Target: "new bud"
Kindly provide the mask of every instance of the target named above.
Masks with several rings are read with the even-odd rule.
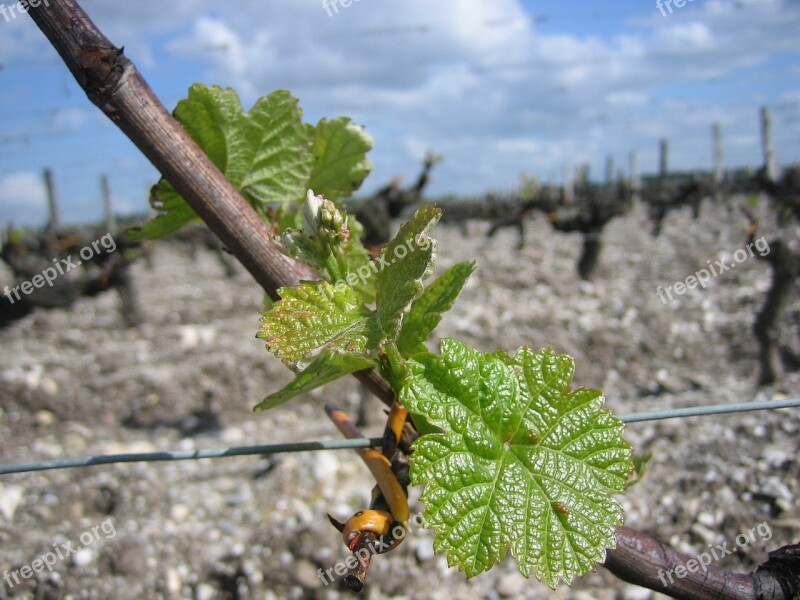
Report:
[[[315,196],[313,190],[309,189],[302,210],[303,221],[305,234],[310,237],[318,234],[320,222],[320,212],[325,199],[321,196]]]

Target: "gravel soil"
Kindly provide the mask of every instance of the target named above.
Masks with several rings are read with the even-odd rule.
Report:
[[[4,464],[100,454],[203,448],[339,438],[322,411],[326,401],[356,412],[363,392],[349,377],[272,411],[252,413],[253,405],[292,377],[255,337],[263,295],[242,268],[230,279],[212,253],[202,250],[193,261],[178,245],[157,244],[151,267],[137,262],[133,274],[145,322],[135,329],[124,328],[115,292],[80,301],[69,309],[38,311],[0,331],[0,461]],[[737,211],[707,202],[697,222],[684,212],[670,213],[660,238],[652,239],[641,207],[609,224],[595,282],[581,282],[574,273],[581,238],[554,232],[541,217],[529,222],[524,250],[516,250],[516,231],[506,230],[485,241],[486,222],[468,222],[465,234],[458,226],[441,226],[433,233],[440,243],[439,271],[459,260],[475,258],[479,267],[436,335],[457,337],[484,350],[550,346],[576,358],[575,384],[603,389],[610,408],[619,414],[664,408],[800,396],[800,374],[791,371],[779,385],[756,389],[757,347],[751,328],[772,276],[767,264],[752,257],[736,264],[734,253],[745,245],[744,223]],[[355,452],[339,451],[162,463],[136,463],[0,476],[0,574],[24,568],[49,551],[69,555],[16,585],[0,580],[0,598],[334,599],[352,596],[337,581],[325,586],[318,575],[348,555],[324,513],[343,518],[366,505],[373,482]],[[754,538],[718,565],[747,572],[765,560],[767,552],[800,540],[800,410],[787,410],[631,424],[625,434],[637,453],[654,453],[644,480],[621,499],[627,525],[644,530],[693,556],[724,542],[735,548],[737,536],[757,527]],[[416,530],[396,551],[373,560],[363,598],[451,599],[550,598],[648,599],[659,595],[621,582],[602,569],[554,592],[540,582],[521,578],[510,555],[500,566],[469,581],[433,552],[430,532]],[[655,292],[722,258],[736,267],[664,305]],[[800,357],[800,300],[794,296],[782,324],[782,344]],[[382,405],[368,398],[369,434],[381,433]],[[419,490],[412,490],[412,512],[420,511]],[[10,282],[7,272],[1,272],[0,286]]]

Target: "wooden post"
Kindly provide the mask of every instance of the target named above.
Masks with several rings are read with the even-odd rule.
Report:
[[[715,190],[721,186],[724,176],[722,137],[721,127],[720,123],[714,123],[712,127],[712,138],[713,154],[714,176],[713,178]]]
[[[50,220],[47,226],[48,229],[59,229],[61,226],[61,221],[59,209],[59,205],[52,172],[50,168],[46,168],[43,173],[47,196]]]
[[[578,181],[584,184],[589,182],[590,179],[591,169],[590,163],[587,162],[582,164],[578,167],[578,175],[577,177]]]
[[[665,139],[660,140],[659,161],[659,176],[662,178],[666,177],[668,170],[668,141],[669,140]]]
[[[610,184],[614,179],[614,160],[613,155],[609,154],[606,156],[605,167],[605,183]]]
[[[116,226],[115,215],[114,215],[109,183],[107,175],[103,174],[100,177],[100,182],[103,201],[105,224],[106,231],[113,234],[116,230]]]
[[[772,182],[776,181],[778,177],[778,171],[772,133],[772,126],[770,113],[768,107],[762,106],[760,110],[761,133],[762,139],[762,151],[764,164],[765,174],[768,180]]]
[[[562,170],[564,197],[564,204],[573,204],[575,199],[574,186],[574,180],[572,174],[572,169],[568,166],[564,166]]]
[[[629,173],[631,188],[633,196],[633,200],[637,202],[641,200],[641,196],[642,182],[639,169],[639,160],[638,153],[634,150],[632,150],[629,155]]]

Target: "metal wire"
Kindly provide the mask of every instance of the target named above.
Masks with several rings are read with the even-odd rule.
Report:
[[[364,438],[279,444],[182,451],[170,451],[92,456],[79,458],[58,459],[24,464],[8,465],[0,465],[0,475],[120,463],[192,460],[196,459],[254,455],[265,455],[281,453],[325,450],[354,449],[380,446],[383,438]],[[800,407],[800,398],[783,400],[750,402],[692,407],[635,413],[618,417],[623,423],[630,423],[688,417]]]
[[[383,438],[363,438],[361,439],[349,439],[235,447],[200,450],[176,451],[166,451],[147,453],[137,453],[105,455],[66,459],[57,459],[26,464],[8,465],[0,465],[0,475],[8,474],[119,463],[192,460],[196,459],[254,455],[265,455],[281,453],[325,450],[354,449],[380,446]]]
[[[659,411],[641,412],[619,417],[620,420],[626,423],[689,417],[729,413],[734,413],[800,407],[800,398],[794,399],[737,403],[672,409]]]

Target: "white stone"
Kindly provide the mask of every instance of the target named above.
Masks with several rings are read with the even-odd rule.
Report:
[[[714,515],[708,512],[701,512],[697,517],[697,521],[703,525],[707,527],[713,527],[717,525],[717,520]]]
[[[170,514],[172,520],[178,523],[185,521],[188,517],[191,511],[187,505],[183,504],[176,504],[171,507]]]
[[[322,587],[322,581],[318,574],[318,568],[314,566],[311,562],[305,559],[299,559],[294,565],[291,570],[296,583],[307,589],[312,589]]]
[[[17,509],[23,500],[24,494],[24,488],[16,485],[6,485],[0,484],[0,514],[8,521],[12,520]]]
[[[783,499],[789,501],[793,499],[791,490],[779,479],[775,477],[769,477],[760,487],[760,491],[764,494],[772,496],[778,499]]]
[[[72,555],[72,561],[74,565],[80,567],[84,567],[89,565],[94,562],[95,558],[95,554],[91,548],[82,548]]]
[[[181,578],[176,569],[170,568],[167,572],[167,589],[170,594],[177,595],[180,591],[183,584]]]
[[[200,583],[197,587],[195,596],[196,600],[213,600],[217,597],[217,593],[214,587],[210,585],[205,583]]]
[[[418,560],[422,562],[433,559],[435,555],[433,547],[433,540],[431,537],[419,535],[413,538],[412,547]]]
[[[496,591],[503,597],[516,597],[523,593],[525,587],[528,582],[522,575],[515,571],[503,576],[499,581],[496,587]]]
[[[652,591],[642,587],[634,585],[628,585],[623,588],[620,597],[624,600],[651,600],[653,593]]]

